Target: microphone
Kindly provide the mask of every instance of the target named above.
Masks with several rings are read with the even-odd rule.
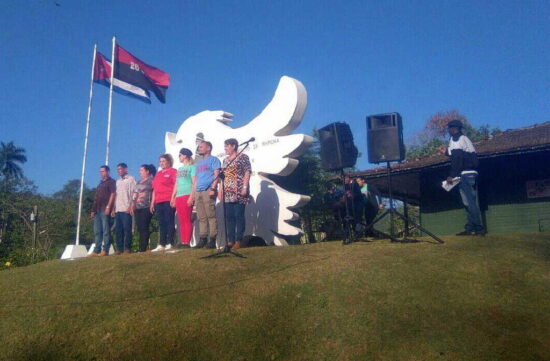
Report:
[[[250,139],[240,144],[239,145],[239,146],[247,144],[251,142],[254,142],[256,140],[255,137],[251,137]]]

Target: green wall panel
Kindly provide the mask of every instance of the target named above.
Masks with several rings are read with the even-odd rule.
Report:
[[[510,204],[489,205],[488,209],[485,213],[488,231],[492,233],[525,232],[537,232],[539,229],[539,219],[550,219],[550,201],[543,202],[528,203]]]
[[[488,209],[485,213],[485,220],[488,232],[496,234],[522,232],[535,232],[539,231],[539,220],[542,220],[543,226],[547,228],[550,221],[550,201],[545,202],[537,201],[539,202],[527,203],[509,204],[489,205]],[[466,214],[464,209],[460,208],[446,211],[425,213],[421,211],[421,222],[423,226],[433,233],[444,235],[455,234],[463,230],[463,227],[466,221]]]
[[[544,229],[548,229],[550,222],[550,198],[527,199],[526,182],[530,180],[550,179],[550,167],[542,166],[550,163],[550,152],[546,151],[538,153],[496,157],[480,161],[479,192],[481,209],[488,232],[495,234],[513,232],[535,232],[539,230],[539,219]],[[434,233],[444,235],[455,234],[463,230],[466,219],[465,211],[462,206],[458,192],[454,190],[450,192],[443,191],[440,185],[442,179],[446,176],[448,169],[429,169],[421,171],[421,197],[420,202],[421,222],[423,226]]]
[[[455,234],[464,230],[464,225],[466,222],[466,217],[464,209],[455,209],[438,212],[423,213],[421,209],[421,225],[429,231],[438,235],[448,235]]]

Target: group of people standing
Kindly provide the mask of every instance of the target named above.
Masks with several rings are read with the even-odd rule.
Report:
[[[157,217],[159,224],[159,243],[151,252],[158,252],[178,248],[190,248],[193,231],[192,215],[194,207],[199,221],[199,238],[194,248],[216,248],[218,229],[216,214],[216,199],[223,200],[227,227],[227,246],[237,250],[241,245],[245,228],[245,207],[249,200],[249,183],[251,172],[250,158],[245,154],[238,154],[238,144],[237,139],[231,138],[224,141],[224,149],[227,156],[223,161],[223,165],[217,157],[211,155],[212,145],[209,141],[200,141],[197,148],[197,153],[194,158],[192,151],[186,148],[181,149],[178,156],[181,166],[177,169],[173,168],[174,160],[170,154],[164,154],[159,157],[159,169],[149,163],[141,165],[139,171],[140,179],[138,183],[128,172],[128,167],[124,162],[117,165],[118,180],[113,180],[110,176],[110,169],[106,164],[100,167],[101,180],[97,188],[90,217],[94,219],[94,233],[95,247],[90,256],[107,256],[111,245],[111,227],[114,218],[116,238],[116,254],[132,252],[132,217],[139,234],[139,251],[144,252],[149,249],[150,233],[150,225],[153,215]],[[177,215],[180,242],[174,244],[176,220]]]

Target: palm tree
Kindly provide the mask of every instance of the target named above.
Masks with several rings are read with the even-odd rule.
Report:
[[[25,155],[25,149],[14,145],[13,141],[6,144],[4,142],[0,142],[0,176],[0,185],[2,182],[4,186],[0,186],[0,195],[3,192],[8,192],[10,180],[15,179],[19,179],[23,177],[23,171],[19,164],[23,164],[27,161],[27,157]],[[0,207],[0,245],[2,242],[7,228],[7,224],[4,207]]]
[[[0,172],[5,180],[15,179],[19,179],[23,177],[23,171],[19,164],[23,164],[27,161],[27,157],[25,155],[25,149],[17,146],[16,147],[13,141],[6,144],[4,142],[0,142]]]

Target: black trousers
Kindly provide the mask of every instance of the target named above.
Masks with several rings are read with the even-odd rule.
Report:
[[[365,217],[365,222],[366,226],[373,222],[377,215],[379,210],[377,207],[369,203],[368,202],[364,209]],[[373,228],[369,228],[371,229],[366,229],[366,235],[374,235],[374,231]]]
[[[354,200],[348,199],[346,203],[346,208],[343,209],[344,225],[347,225],[348,223],[345,218],[349,213],[349,222],[355,230],[356,225],[363,223],[364,210],[365,206],[363,201],[355,199]]]
[[[175,209],[170,206],[170,202],[161,202],[155,204],[155,210],[159,224],[160,236],[159,243],[161,246],[165,246],[168,244],[173,244],[174,237],[175,231]]]
[[[150,232],[150,226],[152,215],[148,207],[141,209],[136,209],[134,213],[135,217],[135,221],[139,235],[139,252],[146,252],[149,242]]]

